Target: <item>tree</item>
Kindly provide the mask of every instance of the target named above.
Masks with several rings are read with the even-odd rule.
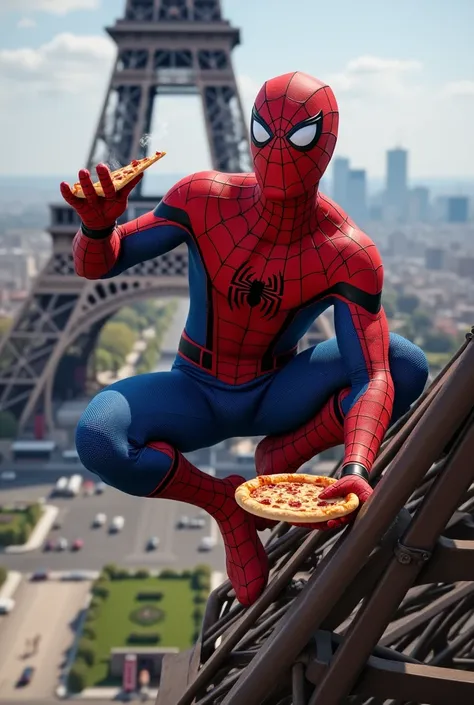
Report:
[[[384,309],[387,318],[394,318],[396,314],[396,295],[392,292],[384,292],[382,296],[382,305]]]
[[[8,439],[12,439],[16,437],[18,429],[18,425],[17,421],[15,417],[11,412],[7,411],[0,411],[0,438]]]
[[[146,318],[138,312],[135,308],[129,307],[125,307],[118,312],[113,318],[111,322],[119,323],[123,323],[133,331],[139,331],[146,327],[147,323]]]
[[[5,317],[0,317],[0,339],[5,335],[10,328],[12,323],[12,319]]]
[[[112,354],[107,350],[103,348],[97,348],[94,354],[94,358],[95,368],[97,372],[101,372],[108,371],[112,370],[114,366],[114,359]]]
[[[413,313],[411,320],[412,325],[414,331],[417,336],[422,336],[430,330],[432,326],[432,319],[430,315],[421,309],[416,309]]]
[[[397,307],[400,312],[406,314],[411,315],[418,308],[420,301],[418,297],[414,294],[400,294],[397,298]]]
[[[98,343],[98,347],[106,350],[112,355],[115,360],[119,359],[123,365],[127,355],[131,352],[136,339],[136,334],[126,324],[112,321],[105,325],[101,332]]]
[[[424,342],[423,347],[425,352],[440,353],[451,353],[456,347],[456,339],[443,331],[437,330],[431,330],[424,337]]]

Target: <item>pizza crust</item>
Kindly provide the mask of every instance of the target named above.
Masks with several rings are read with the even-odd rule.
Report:
[[[304,474],[262,475],[244,483],[235,490],[235,501],[244,509],[255,516],[298,524],[311,523],[319,523],[345,516],[356,510],[359,505],[359,498],[354,494],[332,500],[325,500],[325,506],[318,505],[316,495],[338,480],[329,477]],[[288,502],[295,501],[304,507],[291,507]],[[285,493],[283,489],[286,484],[292,492]],[[261,504],[263,498],[266,504]]]
[[[165,156],[166,152],[156,152],[153,156],[133,161],[128,165],[111,172],[111,177],[116,191],[120,190],[152,165]],[[80,182],[76,182],[71,190],[74,195],[80,198],[86,198]],[[93,185],[97,195],[104,197],[104,193],[101,185],[98,180]]]

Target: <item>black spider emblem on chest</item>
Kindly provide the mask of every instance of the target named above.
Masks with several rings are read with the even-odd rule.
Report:
[[[265,281],[257,279],[253,270],[246,262],[242,266],[237,269],[232,278],[228,294],[228,300],[231,311],[235,305],[236,309],[246,304],[252,308],[256,307],[260,307],[260,312],[263,317],[272,318],[279,312],[282,301],[284,285],[283,276],[281,272],[267,277]]]

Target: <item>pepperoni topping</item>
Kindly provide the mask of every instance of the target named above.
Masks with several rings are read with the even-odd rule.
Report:
[[[289,500],[288,504],[293,508],[299,508],[303,505],[302,504],[300,501],[296,500]]]
[[[131,165],[135,167],[139,165],[140,161],[138,160],[132,160]]]
[[[271,500],[267,498],[262,498],[264,499],[258,500],[260,504],[267,505],[271,505]]]

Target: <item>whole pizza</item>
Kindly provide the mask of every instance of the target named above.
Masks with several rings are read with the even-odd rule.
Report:
[[[262,475],[244,483],[235,490],[235,501],[244,509],[250,513],[259,517],[292,523],[296,522],[300,524],[324,522],[350,514],[358,508],[359,502],[357,495],[351,493],[344,497],[324,500],[319,499],[320,494],[329,486],[338,480],[332,478],[306,474],[278,474],[274,475]]]
[[[159,160],[165,156],[166,152],[156,152],[153,156],[147,157],[133,161],[128,165],[111,172],[111,177],[116,191],[120,190],[133,180],[137,176]],[[80,182],[76,182],[71,190],[74,195],[81,198],[86,198]],[[98,196],[105,196],[100,182],[95,182],[93,185]]]

